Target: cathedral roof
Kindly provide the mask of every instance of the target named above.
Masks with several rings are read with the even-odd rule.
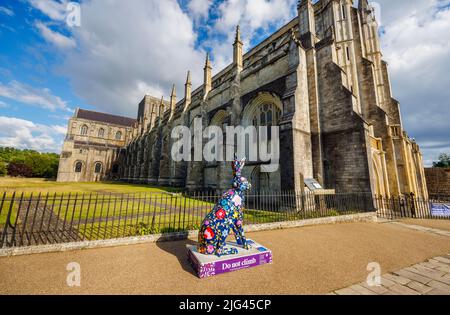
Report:
[[[136,119],[129,118],[127,117],[119,116],[103,113],[92,111],[87,110],[79,109],[76,114],[76,118],[77,118],[96,121],[105,123],[118,125],[128,127],[132,127],[136,123]]]

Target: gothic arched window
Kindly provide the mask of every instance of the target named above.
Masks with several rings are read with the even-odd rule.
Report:
[[[283,113],[282,110],[283,107],[282,102],[278,96],[268,92],[261,92],[258,96],[246,105],[242,114],[241,124],[246,128],[252,126],[256,128],[256,130],[252,130],[252,132],[256,131],[256,135],[249,141],[245,140],[245,154],[247,158],[253,160],[262,158],[258,153],[259,148],[266,146],[267,150],[266,152],[271,152],[272,147],[275,143],[272,141],[274,136],[272,133],[272,128],[258,128],[261,127],[279,127]]]
[[[75,165],[75,173],[80,173],[82,172],[83,164],[82,162],[77,162]]]
[[[97,174],[98,174],[102,172],[102,163],[98,162],[95,165],[94,171],[96,175]]]
[[[99,138],[103,138],[105,134],[105,129],[101,128],[100,128],[98,132],[98,136]]]
[[[252,120],[253,126],[255,126],[259,133],[259,127],[267,126],[268,127],[276,126],[279,124],[279,120],[281,115],[281,111],[276,106],[269,104],[264,104],[258,108],[255,112]],[[270,141],[272,138],[272,132],[271,128],[268,128],[268,140]]]
[[[88,133],[88,127],[87,125],[83,125],[81,128],[81,134],[82,136],[86,136]]]
[[[122,140],[122,132],[121,131],[117,131],[115,138],[117,140]]]

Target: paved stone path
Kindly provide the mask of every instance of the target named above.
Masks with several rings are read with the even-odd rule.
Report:
[[[449,255],[436,257],[431,259],[426,262],[422,263],[391,273],[386,274],[381,277],[381,286],[370,286],[365,282],[360,283],[343,289],[332,292],[330,295],[450,295],[450,253]]]
[[[443,256],[435,257],[425,262],[408,267],[395,272],[386,274],[381,277],[381,286],[369,286],[366,281],[349,287],[332,292],[330,295],[450,295],[450,254]],[[405,228],[430,234],[450,237],[450,232],[438,229],[416,225],[390,221],[381,219],[379,222],[384,222],[387,224],[400,226]]]

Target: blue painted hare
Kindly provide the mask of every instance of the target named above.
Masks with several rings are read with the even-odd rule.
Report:
[[[242,177],[241,173],[245,163],[245,159],[239,161],[236,157],[232,164],[232,168],[234,177],[232,183],[232,188],[225,192],[213,209],[204,220],[199,233],[199,242],[198,249],[200,253],[208,255],[218,255],[216,256],[232,255],[237,253],[237,249],[225,249],[226,240],[232,230],[235,234],[237,243],[247,249],[249,249],[243,228],[243,210],[245,199],[245,192],[251,188],[251,185],[246,178]]]

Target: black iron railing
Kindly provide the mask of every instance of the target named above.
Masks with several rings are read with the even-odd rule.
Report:
[[[118,194],[88,193],[51,194],[9,193],[0,194],[0,248],[99,240],[197,230],[205,217],[219,200],[220,194],[215,192]],[[301,220],[343,215],[377,211],[379,217],[389,219],[411,218],[424,219],[450,219],[450,197],[436,197],[430,200],[408,197],[374,197],[370,194],[332,194],[328,195],[304,194],[294,191],[286,191],[280,192],[268,191],[246,195],[245,224],[259,224]]]
[[[441,219],[446,220],[450,219],[450,198],[443,196],[432,196],[428,199],[404,196],[399,197],[378,197],[374,198],[379,217],[392,220],[404,218],[425,219]]]
[[[194,192],[188,193],[102,194],[98,193],[68,194],[45,194],[3,193],[0,197],[0,247],[24,246],[109,239],[133,236],[179,232],[198,229],[204,218],[211,210],[219,199],[221,195],[214,192]],[[275,192],[250,193],[246,198],[246,206],[244,213],[246,224],[259,224],[308,219],[374,211],[375,207],[374,200],[370,194],[347,194],[325,195],[301,194],[295,191]]]

